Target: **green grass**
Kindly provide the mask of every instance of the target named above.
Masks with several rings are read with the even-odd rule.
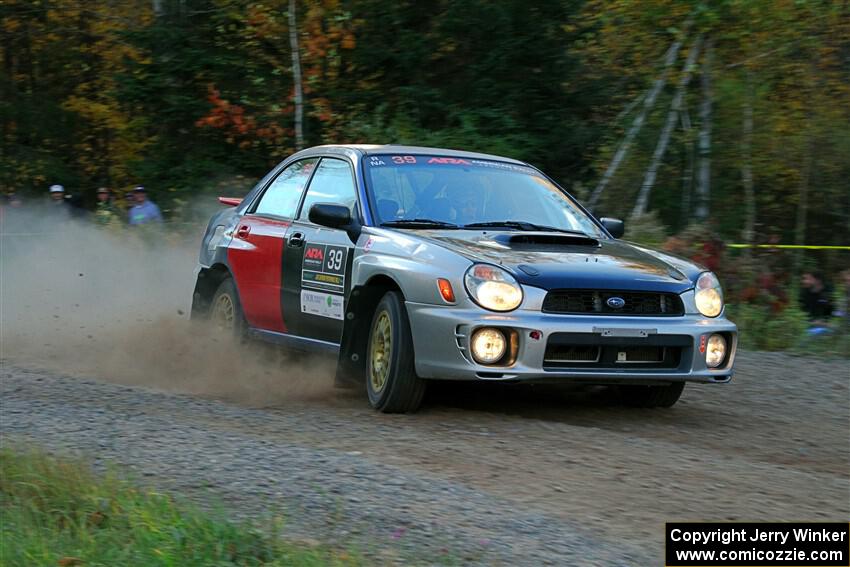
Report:
[[[773,351],[783,351],[799,355],[806,355],[824,357],[850,357],[850,331],[845,322],[835,318],[828,323],[832,330],[830,334],[814,336],[807,334],[807,330],[810,325],[804,313],[794,306],[787,307],[779,313],[774,313],[766,306],[743,304],[729,304],[727,308],[727,317],[738,325],[740,348],[748,350]]]
[[[50,457],[44,454],[5,448],[0,450],[0,565],[5,566],[134,566],[276,566],[361,565],[363,561],[345,551],[293,544],[270,534],[281,532],[279,523],[260,529],[252,525],[234,523],[202,512],[188,505],[176,502],[169,496],[135,488],[114,473],[98,476],[82,463]]]

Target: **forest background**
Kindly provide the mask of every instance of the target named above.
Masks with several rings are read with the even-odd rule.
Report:
[[[797,274],[808,265],[834,274],[850,265],[850,251],[729,248],[729,244],[849,245],[850,233],[850,2],[806,0],[592,0],[380,2],[376,0],[1,0],[0,5],[0,192],[32,201],[44,199],[49,185],[59,182],[91,208],[98,186],[108,186],[119,196],[140,183],[173,221],[193,220],[191,203],[208,194],[242,194],[268,169],[300,147],[324,143],[409,143],[488,152],[525,160],[545,171],[598,214],[627,218],[627,237],[717,264],[732,297],[754,305],[756,319],[791,307]]]

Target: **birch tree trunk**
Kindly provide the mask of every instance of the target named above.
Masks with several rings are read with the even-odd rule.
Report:
[[[806,132],[805,153],[804,160],[801,171],[795,231],[795,245],[804,245],[806,236],[807,226],[808,202],[808,194],[813,158],[812,151],[811,132]],[[799,276],[802,268],[803,250],[799,249],[795,251],[794,262],[794,277]]]
[[[682,127],[688,147],[687,152],[687,164],[682,179],[682,199],[681,214],[683,221],[683,226],[688,226],[691,216],[691,195],[693,188],[693,180],[695,160],[695,142],[693,138],[692,127],[689,112],[687,106],[683,106],[683,110],[680,114]]]
[[[741,147],[741,154],[742,160],[741,171],[745,205],[745,220],[742,232],[742,242],[746,244],[752,244],[754,240],[754,232],[756,213],[756,208],[752,164],[753,108],[752,95],[752,72],[747,71],[746,80],[746,95],[743,113],[743,121]],[[750,248],[745,248],[745,255],[749,256]]]
[[[646,93],[642,93],[628,104],[617,116],[614,121],[616,123],[623,119],[631,113],[638,104],[640,104],[646,95]]]
[[[643,100],[642,107],[617,149],[611,161],[602,178],[593,191],[588,202],[588,207],[592,212],[597,205],[600,197],[605,188],[626,156],[634,139],[640,131],[648,114],[653,107],[659,94],[666,84],[670,69],[675,61],[683,42],[687,37],[688,30],[692,24],[692,18],[685,23],[681,39],[677,39],[668,49],[665,55],[661,74],[655,81]]]
[[[298,150],[303,149],[304,145],[303,126],[303,96],[302,79],[296,17],[296,0],[289,0],[289,37],[292,56],[292,71],[294,86],[295,115],[294,118],[296,149]]]
[[[702,75],[702,98],[700,110],[701,123],[698,137],[699,157],[700,155],[697,189],[697,202],[695,216],[697,220],[704,221],[708,218],[711,187],[711,140],[712,118],[712,75],[711,71],[713,56],[713,42],[710,38],[706,43],[706,48],[703,62]]]
[[[805,245],[807,226],[809,187],[813,169],[815,138],[814,133],[812,112],[810,108],[806,116],[803,135],[803,151],[800,176],[799,192],[796,218],[794,243],[799,246]],[[795,278],[799,276],[802,269],[804,249],[797,249],[794,254],[793,269],[793,274]]]
[[[702,46],[702,38],[700,35],[690,48],[683,70],[664,125],[659,138],[649,166],[647,170],[630,218],[635,218],[646,213],[650,193],[654,184],[658,170],[666,152],[670,137],[674,129],[681,110],[685,92],[691,78],[693,66]]]
[[[807,227],[809,187],[814,167],[816,134],[814,120],[814,107],[810,104],[806,109],[802,129],[802,159],[800,173],[799,193],[796,219],[794,243],[799,246],[805,245]],[[818,75],[817,66],[813,60],[810,64],[807,84],[804,92],[809,102],[814,102],[813,100],[822,87]],[[804,249],[797,249],[794,254],[793,269],[793,277],[797,278],[801,274],[803,261]]]

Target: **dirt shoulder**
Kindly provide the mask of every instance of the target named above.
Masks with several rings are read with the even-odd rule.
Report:
[[[688,387],[681,402],[670,410],[635,410],[617,406],[607,392],[578,393],[549,388],[442,387],[432,394],[423,412],[412,416],[385,416],[372,412],[360,397],[349,393],[280,398],[270,383],[267,400],[252,396],[249,406],[132,387],[111,385],[4,363],[0,428],[4,439],[24,439],[56,449],[76,451],[126,464],[165,488],[221,500],[226,507],[246,516],[282,512],[300,536],[348,541],[388,561],[416,558],[426,563],[450,556],[469,562],[508,564],[531,558],[540,563],[657,564],[663,544],[663,522],[681,520],[846,520],[850,515],[850,378],[845,361],[827,361],[773,354],[743,353],[732,384]]]

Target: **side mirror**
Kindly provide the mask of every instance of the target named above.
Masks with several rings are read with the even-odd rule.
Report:
[[[600,222],[607,231],[615,238],[621,238],[624,234],[624,223],[622,220],[613,218],[604,217],[599,219]]]
[[[330,228],[345,230],[353,244],[356,243],[360,235],[362,228],[358,220],[352,218],[350,209],[346,206],[338,204],[328,203],[316,203],[310,207],[308,215],[309,220],[318,225]]]
[[[323,226],[337,229],[345,226],[351,224],[351,216],[349,208],[342,205],[326,203],[316,203],[311,206],[308,216],[309,220],[314,223]]]

